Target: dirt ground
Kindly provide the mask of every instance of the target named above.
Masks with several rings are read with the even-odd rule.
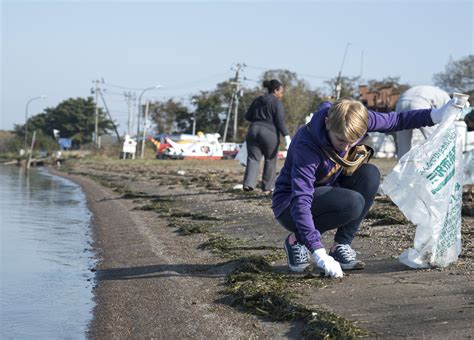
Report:
[[[377,197],[353,244],[367,267],[363,270],[348,272],[343,279],[322,278],[315,270],[297,274],[288,272],[282,245],[288,233],[274,220],[271,210],[271,197],[258,192],[247,193],[233,188],[242,181],[244,169],[235,161],[218,161],[100,160],[96,159],[67,163],[61,174],[81,184],[86,194],[93,215],[94,245],[100,259],[97,265],[95,294],[97,305],[88,335],[92,338],[310,338],[398,337],[451,339],[471,338],[473,334],[474,285],[472,280],[474,252],[474,188],[465,186],[463,202],[463,249],[459,260],[447,268],[413,270],[398,263],[397,255],[412,245],[415,229],[386,195]],[[394,160],[372,160],[386,175],[394,165]],[[326,245],[331,245],[333,232],[322,235]]]

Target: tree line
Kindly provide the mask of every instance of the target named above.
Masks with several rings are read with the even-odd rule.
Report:
[[[152,129],[155,133],[192,133],[193,119],[195,119],[196,131],[217,132],[224,136],[226,114],[235,84],[231,78],[217,84],[214,90],[202,91],[190,97],[191,104],[174,99],[168,99],[149,103],[149,117],[153,124]],[[285,110],[285,120],[290,133],[294,134],[298,127],[304,123],[304,118],[317,109],[321,102],[332,99],[332,97],[324,95],[325,89],[312,89],[306,81],[292,71],[277,69],[264,72],[258,85],[254,87],[242,87],[240,93],[236,136],[233,136],[233,129],[229,128],[227,134],[230,140],[244,141],[248,125],[244,117],[245,112],[253,99],[264,93],[261,84],[265,79],[278,79],[285,88],[283,103]],[[96,107],[92,97],[86,98],[70,98],[51,108],[46,108],[43,112],[27,119],[28,131],[36,130],[39,147],[48,150],[54,142],[53,129],[59,130],[62,137],[71,138],[74,146],[78,148],[91,143],[94,129]],[[432,76],[434,84],[450,92],[460,92],[467,93],[474,97],[474,54],[458,60],[450,60],[443,71]],[[332,91],[338,81],[341,86],[340,96],[358,99],[358,86],[362,81],[357,77],[332,78],[324,83]],[[364,85],[368,85],[370,91],[375,91],[387,87],[395,88],[401,92],[411,86],[400,82],[398,77],[389,77],[381,80],[367,80]],[[99,135],[106,134],[112,131],[114,124],[99,107]],[[17,137],[15,148],[19,149],[24,136],[25,125],[15,125],[14,132]]]

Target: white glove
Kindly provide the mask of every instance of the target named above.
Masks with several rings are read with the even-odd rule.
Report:
[[[285,142],[285,149],[288,150],[291,142],[291,137],[289,135],[285,135],[287,136],[284,136]]]
[[[326,254],[325,248],[320,248],[315,250],[312,254],[312,258],[315,265],[319,268],[324,270],[326,276],[338,278],[343,278],[343,273],[340,264],[332,257]]]
[[[454,106],[455,102],[456,104],[456,99],[452,98],[454,99],[451,99],[441,107],[432,109],[431,111],[431,115],[432,121],[436,124],[437,124],[446,119],[451,115],[453,114],[457,114],[462,110],[459,108]]]

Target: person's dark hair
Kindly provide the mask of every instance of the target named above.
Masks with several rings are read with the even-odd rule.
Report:
[[[278,80],[274,79],[270,80],[267,80],[263,81],[263,87],[267,89],[270,94],[274,93],[275,91],[279,89],[282,85]]]

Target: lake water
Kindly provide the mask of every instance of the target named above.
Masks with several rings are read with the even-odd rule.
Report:
[[[69,181],[49,174],[44,170],[33,168],[27,177],[19,166],[0,166],[0,206],[1,256],[0,279],[1,298],[0,321],[0,339],[54,339],[85,339],[88,325],[91,320],[94,305],[93,296],[94,275],[90,270],[94,265],[94,256],[91,245],[91,215],[86,205],[85,196],[79,186]]]

